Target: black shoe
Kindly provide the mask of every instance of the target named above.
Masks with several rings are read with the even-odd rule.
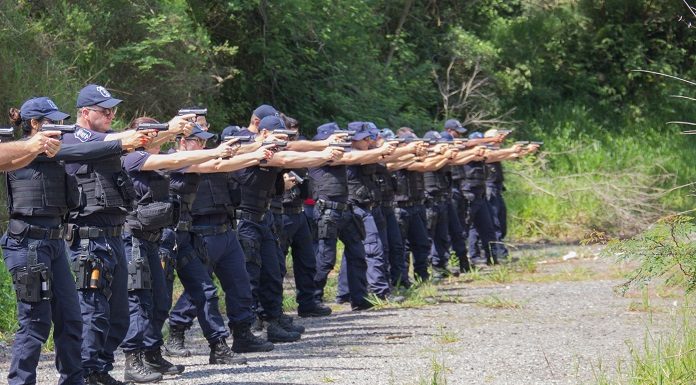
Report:
[[[351,311],[359,311],[371,309],[374,305],[371,303],[367,301],[363,301],[362,303],[356,305],[352,305],[351,309],[353,310]]]
[[[298,309],[298,317],[323,317],[331,315],[333,311],[329,307],[319,303],[313,308],[309,310],[302,310]]]
[[[187,328],[186,326],[170,325],[170,332],[169,337],[164,346],[164,355],[170,356],[183,357],[187,357],[191,356],[191,351],[185,347],[185,332]]]
[[[279,318],[279,324],[287,331],[300,333],[301,334],[305,332],[305,327],[301,325],[298,325],[294,324],[293,319],[292,317],[286,314],[282,314]]]
[[[298,341],[301,337],[300,333],[296,332],[290,331],[285,330],[278,319],[274,319],[267,322],[267,338],[269,342],[279,343],[286,342],[293,342]]]
[[[339,297],[337,296],[335,300],[335,303],[338,304],[343,304],[351,302],[349,301],[351,300],[347,297]]]
[[[131,352],[125,352],[126,359],[124,373],[124,382],[139,383],[146,383],[160,381],[162,378],[162,374],[157,372],[153,372],[150,368],[143,363],[143,351],[133,351]]]
[[[144,364],[154,371],[158,372],[164,375],[174,375],[182,373],[185,369],[185,365],[175,365],[163,358],[159,347],[149,351],[145,351],[143,356]]]
[[[270,342],[266,341],[256,336],[252,333],[248,324],[243,324],[234,326],[233,331],[233,339],[232,350],[237,353],[266,352],[273,350],[275,346]]]
[[[239,354],[234,353],[227,344],[225,338],[219,338],[219,339],[209,342],[210,349],[209,364],[229,364],[242,365],[247,364],[247,359],[243,356]]]
[[[84,379],[85,385],[125,385],[125,383],[117,380],[110,375],[110,374],[106,372],[104,373],[94,372],[87,375]]]

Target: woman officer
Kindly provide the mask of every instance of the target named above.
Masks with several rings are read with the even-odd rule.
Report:
[[[82,326],[82,320],[75,283],[66,258],[63,218],[69,208],[77,205],[78,195],[76,185],[68,179],[62,161],[89,158],[93,159],[120,153],[124,146],[131,149],[136,143],[118,141],[86,143],[82,145],[64,145],[57,148],[48,148],[24,167],[7,174],[9,219],[8,229],[0,241],[6,268],[10,271],[17,296],[17,314],[19,326],[13,343],[11,363],[8,374],[9,385],[36,383],[36,372],[42,345],[47,339],[53,321],[56,358],[56,367],[60,374],[59,384],[84,384],[83,371],[80,357]],[[25,139],[35,136],[44,124],[61,122],[70,116],[58,110],[54,102],[45,96],[27,100],[19,110],[10,109],[10,118],[14,125],[21,128]]]

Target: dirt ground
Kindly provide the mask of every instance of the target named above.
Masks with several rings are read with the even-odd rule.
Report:
[[[574,384],[592,384],[598,370],[613,371],[618,361],[629,358],[630,346],[640,346],[647,330],[657,334],[669,328],[674,318],[673,311],[681,302],[680,296],[664,294],[646,297],[639,293],[620,296],[613,289],[622,282],[621,275],[630,268],[596,256],[591,248],[565,248],[518,250],[521,256],[537,255],[534,265],[507,268],[502,272],[486,268],[474,277],[451,279],[437,286],[437,295],[426,300],[433,303],[414,308],[390,308],[352,313],[346,305],[335,305],[335,315],[320,319],[295,319],[308,329],[299,343],[277,345],[271,353],[248,354],[249,364],[245,366],[212,366],[207,364],[208,348],[197,327],[188,332],[187,341],[196,354],[189,358],[172,360],[188,367],[182,375],[166,378],[163,383],[187,385],[220,384]],[[57,382],[52,355],[47,352],[39,366],[39,383]],[[6,347],[0,355],[0,369],[6,375],[9,358]],[[119,354],[114,375],[122,379],[123,356]]]

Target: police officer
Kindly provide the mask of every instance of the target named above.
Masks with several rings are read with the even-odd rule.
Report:
[[[509,253],[504,243],[504,239],[507,232],[507,212],[502,193],[505,191],[502,161],[510,159],[515,159],[524,154],[522,146],[517,144],[507,149],[500,149],[500,145],[493,145],[496,151],[489,156],[486,163],[486,198],[490,209],[492,222],[495,232],[495,236],[496,242],[494,246],[497,250],[497,255],[502,258],[506,258]],[[472,257],[476,258],[480,257],[480,250],[478,246],[479,240],[478,234],[475,228],[471,228],[469,234],[469,244]],[[490,129],[484,134],[484,138],[495,138],[499,136],[499,131],[495,129]]]
[[[363,244],[364,234],[363,222],[354,212],[348,201],[347,174],[346,165],[351,164],[372,163],[393,152],[395,147],[386,143],[378,148],[364,151],[351,151],[344,154],[342,159],[321,167],[310,168],[309,173],[314,187],[313,198],[316,202],[315,207],[315,218],[317,222],[317,272],[315,278],[317,289],[315,296],[318,301],[322,301],[328,275],[334,267],[336,260],[336,243],[339,238],[344,244],[344,257],[346,261],[346,271],[349,293],[349,299],[353,310],[363,310],[372,306],[366,299],[367,293],[365,249]],[[314,140],[323,140],[330,137],[340,127],[335,123],[329,123],[319,126]]]
[[[493,247],[495,240],[495,234],[488,204],[485,198],[485,183],[486,175],[485,156],[484,159],[470,162],[462,166],[460,170],[462,174],[459,180],[459,190],[463,198],[461,201],[462,205],[458,208],[463,219],[464,230],[464,234],[469,234],[469,230],[474,226],[481,238],[486,264],[494,264],[498,263],[498,256]],[[468,137],[471,139],[479,139],[484,136],[479,132],[474,132]],[[466,269],[466,266],[460,265],[460,269]]]
[[[395,171],[396,186],[395,197],[396,207],[395,211],[403,239],[407,242],[407,248],[404,259],[404,267],[403,271],[407,272],[410,260],[407,255],[409,251],[413,254],[414,275],[423,281],[429,280],[428,265],[428,256],[430,247],[426,225],[424,202],[424,184],[422,172],[409,169],[411,163]],[[415,139],[416,137],[409,128],[401,127],[399,137],[405,139]],[[411,283],[405,275],[403,278],[407,285]]]
[[[81,191],[80,206],[70,212],[69,237],[71,241],[69,254],[75,274],[78,278],[78,291],[83,319],[83,337],[82,360],[86,382],[93,384],[121,384],[107,373],[113,369],[114,352],[125,336],[129,326],[127,280],[128,275],[123,242],[121,236],[126,214],[134,196],[133,187],[128,177],[121,167],[121,160],[119,154],[95,159],[78,159],[65,164],[66,171],[74,176]],[[114,98],[104,87],[91,84],[81,90],[77,99],[78,116],[77,121],[78,128],[73,135],[64,135],[64,143],[82,143],[115,140],[121,139],[132,144],[130,148],[146,146],[153,131],[129,131],[121,133],[109,133],[116,109],[121,100]],[[91,279],[79,279],[86,276]]]
[[[448,164],[436,170],[427,171],[423,173],[426,198],[426,226],[428,230],[431,243],[429,258],[432,266],[433,274],[433,279],[440,279],[448,275],[447,265],[449,258],[449,203],[451,200],[451,177]],[[436,141],[443,141],[442,135],[435,131],[425,132],[424,139]]]
[[[68,145],[61,147],[59,142],[37,147],[47,150],[40,156],[25,153],[20,156],[30,158],[31,162],[23,168],[8,173],[7,178],[9,221],[7,231],[0,241],[3,250],[4,262],[12,277],[17,297],[17,315],[19,327],[12,345],[12,356],[8,376],[8,384],[27,384],[36,383],[36,369],[40,359],[41,346],[47,339],[53,321],[57,369],[60,374],[59,384],[82,384],[84,380],[80,353],[82,337],[82,322],[77,292],[65,255],[64,230],[64,216],[70,207],[76,206],[79,199],[76,187],[67,177],[62,161],[83,158],[99,158],[104,156],[121,154],[121,142],[91,144],[87,146]],[[54,102],[46,97],[28,99],[19,110],[10,109],[10,119],[16,126],[21,127],[25,138],[35,137],[45,123],[59,123],[70,116],[58,110]],[[60,136],[60,132],[54,131],[51,135],[42,137]]]
[[[290,342],[298,340],[305,328],[293,324],[290,317],[282,316],[282,278],[280,258],[284,258],[277,241],[277,236],[274,231],[273,215],[269,212],[270,202],[274,196],[283,192],[282,168],[292,168],[324,163],[332,158],[334,152],[329,149],[321,152],[307,152],[281,151],[261,166],[247,168],[236,173],[235,178],[241,186],[241,203],[237,212],[239,238],[247,259],[246,267],[251,279],[252,290],[259,318],[267,322],[267,336],[270,342]],[[286,129],[284,122],[279,116],[271,115],[263,118],[258,125],[257,141],[273,141],[279,139],[287,146],[286,137],[276,135],[273,131]],[[247,130],[241,130],[238,135],[254,134]]]
[[[376,162],[347,166],[348,200],[352,207],[354,214],[361,219],[365,234],[363,242],[366,257],[367,267],[366,273],[369,291],[382,300],[391,299],[390,276],[388,260],[373,210],[378,205],[381,198],[377,195],[379,191],[376,180]],[[348,130],[357,131],[351,138],[353,150],[364,151],[370,149],[371,128],[376,128],[372,122],[352,122],[348,124]],[[337,302],[348,302],[349,298],[346,258],[343,258],[338,283]]]
[[[59,132],[51,131],[46,132],[38,132],[26,140],[5,142],[4,138],[0,144],[0,171],[10,171],[25,167],[40,154],[55,154],[60,147]],[[17,109],[13,108],[10,113],[10,119],[14,121],[13,116],[20,113]]]
[[[321,317],[330,315],[332,310],[315,299],[316,288],[314,280],[316,273],[316,262],[313,235],[303,207],[305,200],[311,197],[307,167],[292,169],[293,174],[286,172],[283,175],[285,190],[282,196],[274,199],[275,203],[280,205],[281,214],[275,217],[278,221],[277,226],[280,230],[279,236],[281,255],[280,254],[281,268],[284,278],[286,273],[285,262],[285,257],[292,248],[292,263],[296,292],[296,300],[298,304],[298,316],[303,317]],[[285,122],[288,129],[299,130],[299,123],[294,119],[286,117]],[[336,159],[342,154],[342,150],[334,149],[331,154]],[[302,178],[301,183],[295,176]],[[273,211],[274,202],[271,205]]]
[[[181,215],[177,227],[177,272],[190,302],[196,307],[198,320],[211,349],[208,363],[215,364],[229,363],[236,364],[246,363],[246,359],[231,353],[271,351],[274,344],[262,340],[252,334],[250,326],[254,318],[251,307],[252,301],[249,278],[244,265],[244,255],[230,221],[229,212],[233,209],[228,187],[228,172],[257,164],[271,155],[269,151],[256,145],[253,152],[237,155],[229,159],[210,161],[171,173],[170,191],[178,197],[181,207]],[[225,293],[226,311],[233,334],[232,351],[225,341],[228,335],[218,310],[209,305],[207,290],[210,286],[210,270],[217,276]],[[196,128],[191,135],[179,141],[179,151],[201,150],[214,135]],[[170,325],[177,325],[173,311],[169,318]]]
[[[169,198],[169,180],[161,170],[179,168],[204,162],[212,159],[232,156],[234,148],[228,143],[222,143],[218,148],[209,150],[190,151],[168,154],[159,154],[159,146],[152,146],[147,150],[136,151],[124,156],[123,167],[133,182],[135,193],[135,207],[127,216],[125,230],[123,236],[128,264],[129,282],[128,280],[130,313],[131,320],[128,333],[121,346],[126,354],[126,365],[124,377],[127,382],[150,382],[160,378],[164,374],[178,374],[184,371],[183,365],[174,365],[162,357],[160,348],[163,343],[161,330],[171,305],[159,253],[159,246],[162,229],[171,225],[175,215],[175,203]],[[168,130],[162,132],[170,136],[179,133],[187,135],[194,125],[186,120],[196,117],[192,114],[188,116],[178,116],[170,121]],[[134,130],[142,123],[158,123],[150,118],[138,118],[132,122],[130,128]]]

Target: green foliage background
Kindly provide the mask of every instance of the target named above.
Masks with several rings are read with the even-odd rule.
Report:
[[[479,59],[483,75],[489,77],[488,99],[476,101],[473,106],[497,114],[514,109],[516,138],[544,140],[546,153],[536,162],[509,163],[508,194],[512,239],[577,239],[593,229],[617,235],[630,234],[665,211],[685,211],[694,208],[688,187],[663,195],[655,191],[695,181],[694,138],[677,135],[681,127],[665,124],[671,120],[693,120],[693,102],[669,95],[692,95],[694,88],[678,81],[631,71],[642,68],[695,79],[696,40],[685,20],[695,21],[681,1],[615,0],[536,0],[418,1],[412,0],[343,2],[323,0],[241,0],[219,1],[187,0],[22,0],[0,4],[0,108],[16,106],[32,95],[50,95],[62,107],[72,112],[77,91],[89,81],[104,84],[125,101],[119,111],[121,124],[142,113],[164,120],[182,106],[203,105],[210,107],[213,129],[248,122],[250,111],[259,103],[270,103],[300,120],[307,135],[312,136],[315,126],[328,121],[372,120],[384,128],[408,125],[422,132],[439,127],[450,114],[461,118],[470,111],[445,111],[434,73],[441,77],[452,58],[459,58],[452,70],[453,80],[462,81]],[[632,214],[642,220],[628,220]]]

